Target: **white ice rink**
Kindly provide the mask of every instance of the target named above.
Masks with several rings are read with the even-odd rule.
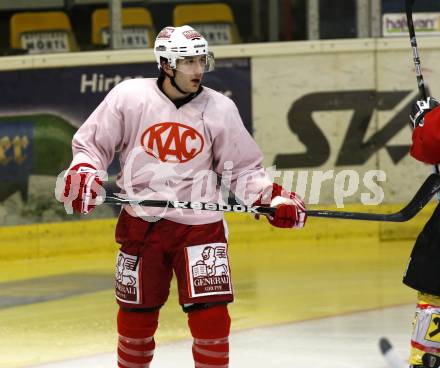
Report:
[[[395,307],[340,316],[241,331],[232,333],[230,340],[231,351],[230,368],[246,367],[259,368],[285,368],[289,367],[302,368],[386,368],[387,364],[378,349],[378,340],[384,336],[388,337],[395,347],[398,354],[404,359],[408,357],[411,326],[415,304]],[[191,352],[191,341],[187,340],[157,346],[152,368],[194,367]],[[115,352],[31,367],[35,368],[106,368],[115,367]]]

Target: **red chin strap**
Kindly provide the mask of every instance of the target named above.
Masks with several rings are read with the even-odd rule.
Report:
[[[175,79],[175,71],[173,68],[173,75],[172,77],[168,76],[170,78],[171,84],[174,88],[175,88],[181,93],[186,95],[191,94],[191,92],[185,91],[180,88],[177,83]]]

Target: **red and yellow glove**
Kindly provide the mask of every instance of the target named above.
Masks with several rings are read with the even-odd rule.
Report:
[[[74,212],[86,214],[92,211],[96,207],[95,200],[99,192],[102,188],[102,181],[98,175],[97,169],[93,166],[87,163],[80,163],[69,169],[65,176],[65,183],[63,195],[61,201],[65,203],[71,203]]]

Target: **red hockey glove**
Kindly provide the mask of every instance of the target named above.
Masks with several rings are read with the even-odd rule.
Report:
[[[292,192],[288,192],[289,196],[288,198],[280,196],[274,197],[271,202],[271,207],[275,207],[277,208],[274,216],[269,216],[268,220],[272,226],[283,228],[303,228],[307,219],[306,209],[303,201]]]
[[[274,183],[271,189],[271,193],[267,192],[267,191],[260,196],[259,200],[253,204],[257,206],[261,206],[262,202],[268,204],[268,197],[270,193],[270,207],[278,207],[273,217],[269,215],[268,220],[273,226],[283,228],[300,228],[304,227],[307,217],[305,206],[303,201],[293,192],[288,192],[279,185]],[[259,220],[260,215],[256,215],[255,218]]]
[[[96,207],[95,200],[101,188],[102,181],[99,177],[96,168],[89,164],[85,163],[81,163],[74,166],[68,171],[65,177],[64,197],[62,199],[63,202],[67,203],[71,202],[72,207],[74,212],[86,214],[92,211]]]
[[[429,164],[436,164],[440,162],[440,107],[436,107],[431,111],[427,112],[423,117],[423,124],[415,127],[412,137],[411,156],[420,161]]]

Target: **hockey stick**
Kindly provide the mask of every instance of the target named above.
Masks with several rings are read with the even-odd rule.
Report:
[[[408,368],[408,364],[398,355],[393,346],[390,342],[388,338],[384,337],[379,340],[379,348],[384,358],[387,362],[390,368]],[[429,353],[424,353],[422,356],[422,366],[428,368],[440,368],[440,357],[436,355]]]
[[[440,175],[436,174],[431,174],[425,181],[410,202],[401,211],[391,214],[379,214],[359,212],[332,211],[320,210],[307,210],[307,215],[313,217],[333,218],[357,220],[396,222],[403,222],[411,219],[427,204],[434,194],[440,191]],[[137,205],[151,207],[203,210],[226,212],[251,213],[265,215],[273,215],[277,209],[273,207],[251,206],[238,204],[234,205],[226,204],[196,202],[155,200],[141,200],[125,199],[115,196],[106,196],[104,200],[99,199],[98,202],[117,205]]]
[[[420,60],[415,32],[412,13],[412,8],[415,0],[405,0],[405,6],[407,22],[409,34],[413,57],[413,61],[415,66],[416,75],[419,92],[423,100],[427,100],[427,96],[424,79],[422,74]],[[439,169],[438,165],[433,165],[433,172],[439,175]],[[437,199],[440,199],[439,195]]]
[[[405,4],[407,21],[411,46],[412,48],[413,60],[415,67],[418,88],[420,93],[423,100],[427,100],[427,96],[423,76],[421,70],[420,59],[418,51],[417,43],[413,21],[412,12],[412,7],[415,0],[405,0]]]
[[[408,364],[400,357],[390,342],[387,337],[382,337],[379,341],[379,348],[384,358],[387,362],[389,366],[389,368],[408,368]]]

